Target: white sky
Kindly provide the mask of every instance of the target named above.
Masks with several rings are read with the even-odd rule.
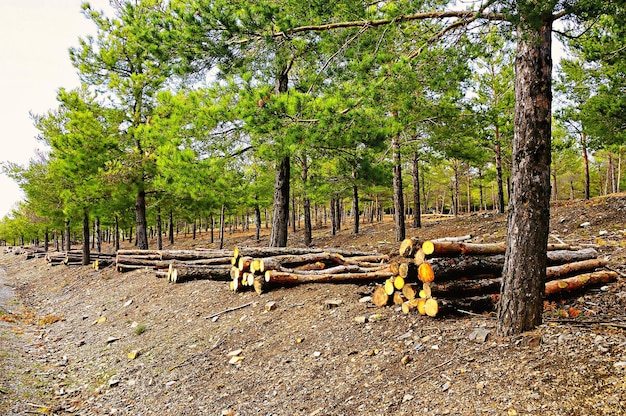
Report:
[[[29,116],[29,112],[40,114],[57,107],[56,93],[59,87],[74,88],[80,84],[75,71],[70,62],[68,48],[78,45],[78,38],[95,33],[94,25],[81,14],[81,5],[84,0],[0,0],[0,161],[9,161],[24,165],[35,155],[35,149],[42,146],[35,138],[37,132]],[[4,217],[23,196],[18,186],[10,179],[0,172],[0,218]],[[93,9],[111,11],[108,0],[90,0]]]

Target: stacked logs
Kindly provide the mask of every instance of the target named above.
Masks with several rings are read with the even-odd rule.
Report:
[[[374,291],[371,301],[380,307],[392,302],[401,306],[405,314],[415,310],[425,315],[437,316],[442,309],[478,312],[493,311],[499,299],[505,249],[505,244],[482,244],[470,243],[455,239],[445,239],[420,242],[417,238],[404,239],[399,248],[399,253],[402,258],[409,259],[391,268],[396,270],[395,276]],[[598,258],[598,252],[592,248],[583,249],[565,244],[549,244],[548,249],[548,263],[545,290],[546,297],[550,297],[577,292],[591,286],[609,283],[617,280],[617,273],[603,269],[608,262],[604,259]]]
[[[231,278],[230,289],[234,291],[239,291],[248,287],[253,288],[259,295],[272,286],[291,286],[306,283],[339,283],[371,281],[384,279],[393,275],[388,263],[389,257],[375,252],[350,251],[333,249],[326,250],[307,248],[235,248],[231,262],[230,274]]]
[[[82,257],[83,255],[81,250],[71,250],[67,252],[47,252],[45,255],[45,260],[50,266],[63,265],[69,266],[74,265],[82,265]],[[112,264],[115,254],[98,252],[93,252],[89,254],[92,261],[92,267],[97,270],[108,265]]]
[[[157,277],[167,277],[170,282],[177,283],[184,280],[201,279],[228,280],[230,276],[231,259],[233,254],[232,250],[216,250],[206,249],[184,250],[140,250],[131,249],[127,250],[118,250],[116,257],[116,270],[122,272],[139,269],[155,269]]]

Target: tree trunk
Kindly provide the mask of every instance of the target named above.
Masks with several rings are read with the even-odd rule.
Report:
[[[71,250],[71,246],[70,221],[71,220],[67,219],[65,221],[65,234],[64,232],[65,238],[65,251],[69,252]]]
[[[502,151],[500,141],[500,135],[499,128],[496,124],[496,131],[495,129],[496,139],[495,155],[496,169],[497,178],[498,194],[498,209],[500,213],[505,213],[504,197],[504,193],[502,163]]]
[[[507,236],[507,247],[498,317],[497,333],[502,336],[514,335],[534,328],[542,323],[543,302],[547,260],[547,246],[550,210],[551,120],[551,75],[552,71],[551,46],[552,16],[532,17],[533,21],[527,21],[523,15],[517,29],[518,37],[515,65],[515,87],[516,103],[514,124],[515,128],[512,156],[512,187],[510,195]]]
[[[101,231],[100,218],[96,216],[95,225],[95,233],[94,237],[96,241],[96,248],[98,253],[102,252],[102,240],[101,236],[102,232]]]
[[[394,211],[395,233],[396,241],[400,242],[406,238],[403,192],[401,165],[400,145],[399,136],[395,135],[392,142],[393,154],[393,189]]]
[[[82,265],[90,265],[90,253],[89,236],[90,232],[89,215],[88,211],[85,207],[83,210],[83,218],[82,237],[83,241],[82,248]]]
[[[254,208],[255,216],[255,239],[258,243],[260,240],[261,218],[261,212],[258,203],[256,203]]]
[[[353,189],[352,207],[353,219],[353,234],[359,234],[359,204],[358,187],[356,183],[356,170],[352,170],[352,177],[354,182],[352,187]]]
[[[120,236],[119,223],[119,219],[117,215],[115,215],[114,222],[115,231],[114,240],[114,248],[117,252],[120,248]]]
[[[413,168],[412,172],[413,186],[413,204],[414,208],[413,219],[413,228],[421,228],[421,217],[420,192],[419,169],[419,155],[417,151],[413,155]]]
[[[219,245],[219,249],[223,249],[224,243],[224,238],[225,226],[224,222],[225,218],[225,206],[226,205],[222,204],[220,214],[220,222],[219,237],[220,241]]]
[[[163,249],[162,230],[162,226],[161,211],[159,206],[157,209],[156,223],[157,239],[157,247],[158,251]]]
[[[137,248],[147,250],[148,248],[147,230],[146,211],[146,194],[144,189],[141,189],[138,193],[136,199],[135,205],[136,221],[136,234]]]
[[[269,245],[271,247],[286,247],[287,243],[288,233],[289,204],[290,182],[290,158],[286,155],[277,167],[276,172],[276,177],[274,189],[274,210],[272,218],[272,222]]]
[[[590,199],[590,182],[589,161],[587,147],[587,136],[584,132],[581,135],[581,145],[582,149],[584,166],[585,176],[585,199],[588,200]]]

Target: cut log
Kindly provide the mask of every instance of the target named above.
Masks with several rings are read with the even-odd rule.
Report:
[[[431,241],[439,243],[444,242],[463,242],[471,239],[472,235],[467,234],[469,235],[456,236],[448,237],[444,237],[431,240]]]
[[[416,285],[412,284],[406,284],[406,282],[403,288],[402,287],[402,292],[406,299],[411,300],[416,298],[418,294],[419,290]]]
[[[385,292],[388,294],[386,295],[392,296],[395,291],[394,282],[393,284],[394,280],[393,277],[391,277],[385,281],[384,286]]]
[[[548,266],[551,266],[581,261],[597,258],[599,253],[593,248],[585,248],[578,250],[556,250],[548,252]]]
[[[406,263],[401,263],[399,266],[398,275],[402,277],[406,280],[415,281],[418,275],[418,267],[414,264],[416,263],[412,263],[404,262]]]
[[[375,305],[379,307],[386,306],[389,302],[390,298],[385,289],[382,285],[377,285],[372,295],[372,301]]]
[[[618,277],[618,273],[611,271],[598,271],[600,272],[587,273],[563,279],[548,281],[546,284],[545,292],[546,296],[552,296],[558,294],[576,292],[592,285],[604,284],[616,281]]]
[[[474,276],[488,274],[501,275],[504,264],[504,255],[479,256],[461,255],[456,257],[440,257],[432,258],[428,260],[432,267],[437,281],[448,280],[463,277],[470,279]],[[575,251],[562,250],[550,251],[547,253],[548,259],[548,265],[558,265],[572,262],[592,259],[597,257],[597,251],[591,248],[588,248]]]
[[[341,255],[336,253],[324,252],[315,252],[313,253],[290,255],[290,254],[267,257],[260,259],[260,266],[259,271],[264,272],[267,270],[276,270],[282,267],[292,268],[295,266],[319,262],[331,262],[337,264],[343,264],[344,260]]]
[[[439,311],[439,305],[436,299],[432,298],[428,298],[425,302],[424,307],[425,314],[431,317],[436,317]]]
[[[275,284],[292,285],[306,283],[336,283],[353,282],[374,281],[386,279],[394,275],[387,269],[382,269],[377,271],[365,273],[345,273],[329,274],[323,273],[308,275],[292,273],[287,273],[274,270],[269,270],[265,272],[265,278],[266,282]]]
[[[405,285],[405,279],[401,276],[396,276],[393,280],[393,284],[394,288],[398,290],[402,290]]]
[[[435,277],[435,273],[430,263],[422,263],[418,268],[418,279],[425,283],[431,282],[433,281]]]
[[[574,274],[584,272],[589,272],[607,265],[607,259],[592,259],[563,264],[555,266],[551,266],[547,268],[547,280],[555,279]]]
[[[403,295],[401,292],[397,291],[393,293],[393,304],[400,306],[401,305],[408,300],[403,296]]]
[[[421,247],[420,247],[415,254],[414,258],[414,262],[416,266],[418,266],[424,262],[426,258],[426,254]]]
[[[407,238],[402,241],[399,247],[399,253],[401,257],[409,258],[414,256],[416,252],[419,248],[421,243],[417,237],[413,237],[411,238]]]
[[[437,240],[431,240],[423,243],[422,250],[428,255],[441,257],[450,256],[457,256],[462,254],[469,255],[490,255],[505,254],[506,247],[504,243],[497,243],[483,244],[445,241]],[[547,251],[578,251],[580,248],[565,244],[548,244]]]
[[[202,265],[184,265],[178,264],[173,267],[171,281],[174,283],[180,282],[184,280],[200,279],[221,280],[227,280],[232,279],[230,274],[231,270],[231,266],[225,265],[208,266]]]

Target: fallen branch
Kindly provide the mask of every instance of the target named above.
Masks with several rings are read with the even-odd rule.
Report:
[[[212,319],[216,317],[218,317],[224,314],[234,311],[247,307],[254,304],[256,302],[250,302],[239,306],[227,309],[216,313],[205,317],[204,319]]]

